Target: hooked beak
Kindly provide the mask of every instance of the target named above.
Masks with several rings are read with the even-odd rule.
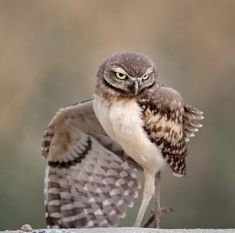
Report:
[[[135,90],[134,94],[137,95],[139,90],[139,82],[140,81],[136,80],[134,82],[134,90]]]
[[[132,79],[132,83],[128,86],[130,87],[128,87],[131,92],[135,95],[137,95],[139,91],[139,87],[140,81],[136,79],[134,79],[133,81]]]

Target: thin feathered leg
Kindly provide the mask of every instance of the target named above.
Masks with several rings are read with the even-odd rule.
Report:
[[[149,171],[144,171],[144,179],[145,177],[144,183],[144,187],[142,200],[140,208],[137,216],[136,221],[134,225],[136,227],[140,227],[142,220],[146,211],[148,205],[151,200],[154,193],[155,188],[154,181],[154,174],[147,172]]]
[[[144,227],[149,227],[153,223],[155,228],[160,228],[160,220],[162,215],[168,213],[172,211],[172,209],[170,208],[165,207],[161,207],[160,202],[160,188],[161,174],[159,171],[156,175],[155,180],[155,195],[154,199],[155,203],[155,211],[154,209],[153,213],[145,224]]]

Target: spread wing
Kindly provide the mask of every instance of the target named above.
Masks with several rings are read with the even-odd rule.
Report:
[[[196,121],[203,119],[203,113],[199,110],[189,105],[184,105],[182,98],[178,92],[171,88],[162,86],[155,92],[146,94],[140,101],[139,99],[139,104],[143,111],[144,128],[148,135],[151,141],[155,143],[162,152],[164,157],[176,176],[181,176],[186,174],[186,167],[185,158],[187,154],[187,150],[186,141],[188,141],[190,137],[194,136],[194,132],[198,131],[198,129],[203,126]]]
[[[132,207],[134,199],[138,196],[138,191],[139,185],[137,179],[136,170],[130,163],[126,161],[125,155],[121,147],[106,135],[94,114],[92,100],[85,102],[70,106],[59,110],[48,126],[43,136],[42,149],[42,155],[47,159],[48,163],[45,180],[45,197],[46,219],[48,226],[55,228],[96,227],[114,226],[118,224],[121,218],[125,216],[128,207]]]

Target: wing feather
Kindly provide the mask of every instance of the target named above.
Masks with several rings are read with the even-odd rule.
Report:
[[[128,207],[132,207],[134,199],[138,196],[139,183],[137,179],[136,170],[126,159],[125,154],[120,146],[110,138],[106,134],[95,116],[92,106],[92,100],[81,103],[59,110],[48,126],[43,136],[42,149],[42,154],[48,161],[48,165],[45,180],[45,196],[46,218],[48,226],[54,228],[95,227],[116,226],[125,215]]]
[[[184,108],[184,123],[183,123],[185,135],[186,136],[185,140],[188,141],[189,141],[189,138],[195,136],[195,132],[199,131],[199,128],[203,127],[201,126],[203,125],[199,123],[198,120],[202,120],[204,119],[203,112],[198,109],[193,107],[190,105],[185,105]]]
[[[171,88],[163,86],[161,86],[157,91],[153,92],[149,92],[139,100],[139,104],[143,110],[143,114],[144,128],[146,132],[149,136],[150,140],[156,144],[161,151],[168,164],[169,164],[175,175],[180,176],[185,175],[186,171],[186,166],[185,159],[187,152],[186,141],[188,141],[189,137],[193,137],[195,132],[197,132],[202,125],[197,122],[203,118],[203,113],[199,110],[189,105],[184,105],[182,98],[178,92]]]

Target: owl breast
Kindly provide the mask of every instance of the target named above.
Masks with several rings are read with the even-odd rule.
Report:
[[[137,103],[135,99],[128,100],[120,100],[113,103],[109,104],[104,100],[97,96],[94,101],[94,110],[99,121],[106,132],[112,139],[118,142],[126,153],[128,155],[144,168],[158,171],[164,166],[165,162],[160,151],[149,139],[143,128],[144,123],[141,116],[141,110]]]

